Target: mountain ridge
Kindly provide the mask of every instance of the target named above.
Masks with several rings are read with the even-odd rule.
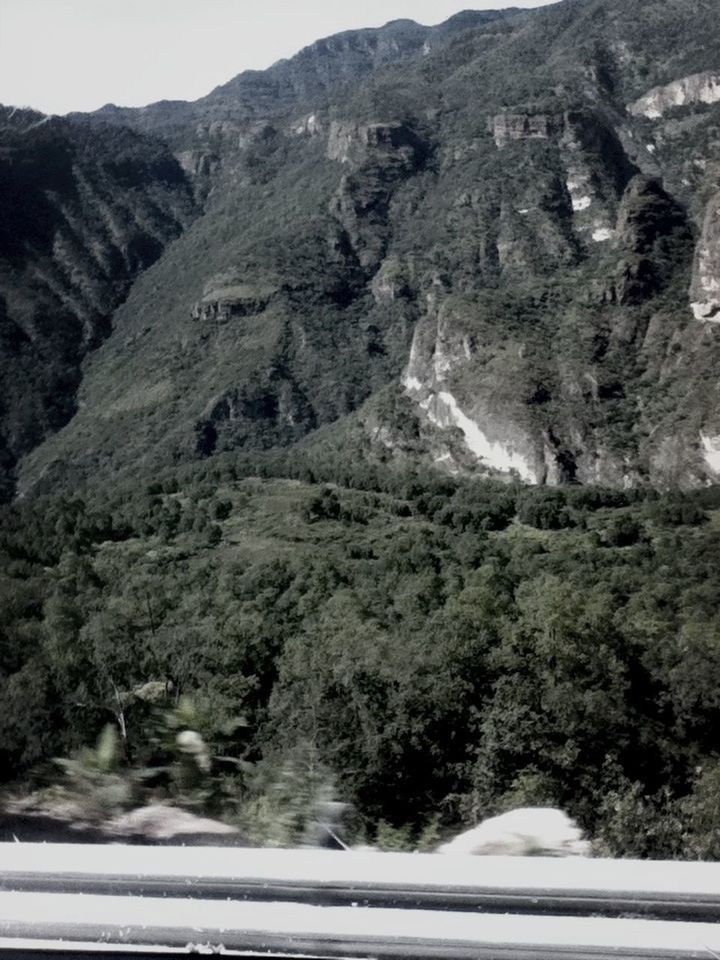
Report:
[[[315,70],[318,44],[275,66],[300,71],[304,54],[313,64],[296,100],[272,90],[265,72],[254,107],[236,94],[242,75],[193,104],[212,104],[200,126],[165,118],[163,133],[203,211],[137,282],[113,319],[113,335],[87,360],[77,414],[69,426],[23,460],[20,490],[43,489],[38,478],[86,477],[143,462],[171,462],[236,449],[293,444],[324,424],[348,422],[349,438],[379,460],[415,457],[399,423],[377,423],[375,397],[394,390],[414,411],[427,457],[442,469],[490,472],[516,470],[529,481],[696,486],[717,479],[720,414],[713,399],[716,219],[712,205],[717,175],[718,109],[713,93],[688,92],[684,103],[653,119],[634,106],[657,87],[720,68],[712,9],[701,0],[654,0],[638,12],[612,0],[568,0],[454,30],[429,52],[383,64],[367,80],[333,81],[323,94]],[[360,31],[352,32],[360,49],[363,71],[369,62]],[[340,53],[323,51],[333,65],[348,54],[340,41]],[[355,434],[357,422],[375,423],[369,433]],[[140,109],[132,122],[157,122]]]
[[[0,246],[3,255],[0,267],[0,379],[4,386],[0,417],[0,457],[9,484],[18,459],[50,433],[62,426],[73,414],[83,358],[110,333],[110,315],[126,295],[138,273],[159,257],[164,247],[192,217],[193,199],[180,167],[164,145],[125,128],[84,124],[12,108],[0,108],[3,148],[0,163],[0,187],[5,215],[0,231]]]
[[[166,100],[136,108],[108,104],[88,116],[139,126],[151,132],[161,128],[167,137],[163,112],[170,109],[188,122],[206,107],[214,107],[227,118],[245,116],[238,102],[245,95],[252,97],[261,94],[263,111],[268,115],[289,108],[287,92],[297,94],[293,87],[299,74],[310,88],[303,95],[317,98],[326,90],[326,83],[316,81],[314,88],[311,82],[320,65],[327,82],[336,83],[346,75],[348,79],[356,79],[372,72],[377,66],[416,55],[432,37],[444,38],[454,33],[494,22],[499,19],[521,15],[526,12],[518,8],[493,11],[463,11],[437,25],[425,25],[406,19],[391,21],[380,27],[351,29],[322,38],[304,47],[291,57],[278,60],[266,69],[247,69],[194,101]],[[258,114],[258,106],[251,102],[248,107],[252,115]],[[279,96],[284,84],[286,97]]]

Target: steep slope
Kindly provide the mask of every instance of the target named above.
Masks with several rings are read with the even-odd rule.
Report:
[[[381,27],[347,31],[315,42],[290,59],[279,61],[266,71],[247,70],[195,102],[162,101],[140,109],[106,105],[90,117],[104,121],[120,123],[150,133],[160,135],[178,151],[205,151],[221,154],[236,141],[246,124],[284,115],[301,105],[310,108],[321,106],[336,96],[339,87],[358,83],[385,66],[407,62],[426,56],[451,36],[519,14],[516,8],[492,11],[465,11],[436,26],[425,26],[410,20],[395,20]]]
[[[15,461],[66,422],[75,410],[81,358],[111,330],[110,317],[138,272],[154,261],[195,215],[185,177],[191,180],[196,201],[202,202],[221,176],[236,177],[238,154],[247,155],[247,168],[262,166],[266,140],[273,148],[277,133],[268,121],[284,116],[299,103],[323,102],[329,89],[358,80],[384,64],[421,56],[443,38],[507,15],[513,11],[467,12],[436,27],[424,27],[409,21],[396,21],[380,29],[353,31],[315,43],[290,61],[282,61],[266,72],[247,71],[196,103],[160,103],[138,110],[109,106],[92,115],[76,115],[63,119],[7,108],[0,119],[3,206],[8,208],[0,253],[3,298],[0,308],[4,330],[0,352],[4,383],[0,429],[0,472],[5,496],[12,491]]]
[[[640,7],[615,0],[568,0],[554,6],[440,35],[425,49],[413,27],[398,26],[412,51],[390,64],[347,37],[315,47],[264,75],[241,78],[206,98],[210,129],[222,110],[248,110],[247,85],[276,90],[224,138],[221,152],[191,167],[205,177],[206,211],[141,279],[115,316],[113,335],[87,364],[79,411],[68,427],[25,460],[22,489],[124,468],[203,456],[232,448],[288,444],[370,402],[336,434],[379,458],[428,457],[447,468],[516,474],[528,482],[693,485],[714,480],[720,471],[720,411],[716,394],[718,287],[718,182],[720,25],[706,0],[649,0]],[[193,150],[184,121],[166,133],[175,152]],[[142,122],[158,125],[161,107],[153,107]]]
[[[265,130],[267,124],[303,109],[309,118],[318,109],[333,102],[342,92],[387,66],[408,63],[426,56],[453,36],[491,22],[503,20],[519,13],[515,8],[493,11],[465,11],[436,26],[424,26],[409,20],[395,20],[382,27],[347,31],[315,42],[290,59],[279,61],[269,69],[245,71],[195,102],[163,101],[140,109],[118,107],[110,103],[90,116],[91,120],[122,124],[163,138],[172,148],[183,167],[194,178],[198,195],[204,198],[224,164],[232,163],[235,152]]]
[[[192,192],[180,167],[162,143],[126,130],[45,117],[31,112],[0,108],[0,193],[3,215],[0,225],[0,381],[4,385],[0,405],[0,465],[10,485],[16,460],[73,416],[82,358],[109,333],[111,313],[125,297],[136,275],[158,258],[169,241],[176,237],[193,215]]]

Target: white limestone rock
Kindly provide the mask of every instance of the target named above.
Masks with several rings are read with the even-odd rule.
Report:
[[[628,111],[635,116],[642,116],[652,119],[659,119],[672,108],[701,103],[712,104],[720,101],[720,74],[716,71],[708,71],[681,78],[666,85],[653,88],[637,100],[627,106]]]
[[[292,122],[290,126],[290,132],[296,136],[314,137],[321,134],[324,129],[322,122],[316,114],[312,113]]]
[[[481,426],[461,409],[455,397],[449,391],[439,391],[421,404],[431,422],[440,427],[455,426],[461,430],[465,440],[465,444],[478,460],[484,462],[493,469],[503,473],[516,472],[525,482],[538,483],[538,478],[535,470],[526,457],[512,443],[491,439]]]
[[[196,835],[223,835],[238,834],[237,829],[227,824],[207,818],[200,817],[179,808],[161,804],[155,804],[133,810],[114,819],[105,826],[106,833],[123,836],[141,835],[149,839],[165,840],[177,837]]]
[[[690,290],[690,303],[693,314],[696,320],[715,322],[720,322],[720,191],[711,198],[708,205],[699,242],[696,251],[692,282]]]
[[[536,462],[536,453],[534,441],[506,410],[507,405],[503,397],[496,397],[492,386],[480,382],[472,393],[458,391],[454,383],[476,364],[469,336],[455,322],[455,318],[442,307],[438,309],[432,292],[428,300],[428,315],[417,325],[408,363],[402,379],[403,387],[422,413],[422,418],[439,429],[456,428],[462,444],[478,465],[489,471],[518,475],[525,483],[540,483],[544,478],[544,471]]]
[[[594,234],[599,229],[610,230],[616,218],[617,195],[597,178],[597,162],[592,146],[596,136],[600,138],[602,152],[608,157],[616,158],[612,162],[622,167],[623,152],[618,141],[617,132],[607,126],[599,115],[574,111],[565,115],[562,135],[558,141],[562,159],[566,172],[565,186],[570,199],[573,221],[573,228],[577,235],[586,241],[591,238],[597,242]],[[622,177],[622,171],[618,168],[618,182]]]
[[[576,823],[562,811],[554,808],[520,808],[484,821],[476,827],[463,833],[438,848],[438,853],[453,855],[518,856],[590,856],[591,846]]]
[[[716,435],[706,435],[701,433],[700,437],[702,449],[703,458],[707,467],[715,474],[720,474],[720,436]]]
[[[351,153],[359,135],[359,126],[354,123],[333,120],[330,126],[326,154],[329,159],[343,163],[350,163]]]

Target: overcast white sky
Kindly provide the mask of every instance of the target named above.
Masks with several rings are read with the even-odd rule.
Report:
[[[73,110],[92,110],[108,102],[136,106],[162,99],[197,99],[246,68],[262,69],[319,38],[345,29],[379,25],[396,18],[409,18],[428,25],[440,22],[462,9],[486,9],[505,6],[534,7],[544,5],[548,0],[397,0],[0,0],[0,103],[32,107],[46,112],[63,113]]]

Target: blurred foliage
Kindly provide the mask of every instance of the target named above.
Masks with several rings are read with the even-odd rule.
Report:
[[[63,781],[50,790],[50,795],[44,795],[47,801],[52,800],[52,805],[70,804],[74,811],[74,819],[91,824],[106,821],[132,807],[136,797],[131,779],[121,768],[119,738],[116,726],[108,724],[101,733],[95,747],[83,747],[74,758],[55,760],[63,772]]]

